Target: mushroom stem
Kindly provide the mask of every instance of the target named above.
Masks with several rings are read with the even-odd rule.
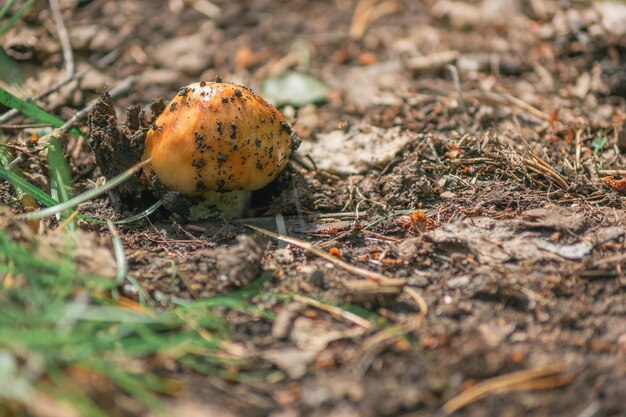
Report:
[[[190,208],[189,220],[197,220],[221,217],[225,219],[239,218],[244,216],[249,207],[251,199],[252,192],[247,190],[226,191],[228,192],[208,191],[203,196],[203,201]]]

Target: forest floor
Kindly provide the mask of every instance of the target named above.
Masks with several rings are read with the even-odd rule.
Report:
[[[132,82],[114,101],[121,125],[131,104],[148,109],[153,99],[170,99],[183,84],[216,78],[247,85],[260,94],[285,71],[311,75],[326,87],[308,83],[302,92],[287,92],[279,107],[303,141],[297,157],[275,183],[256,193],[248,219],[186,223],[161,208],[146,219],[116,227],[124,249],[128,273],[137,283],[121,282],[117,290],[128,305],[137,305],[141,297],[149,310],[162,311],[244,290],[246,308],[221,305],[211,310],[229,329],[221,354],[233,360],[214,374],[203,370],[201,358],[180,362],[177,353],[147,355],[131,365],[175,383],[177,388],[159,396],[179,416],[436,416],[626,416],[626,179],[626,111],[626,7],[625,3],[565,2],[535,0],[464,2],[443,0],[407,1],[202,1],[96,0],[60,3],[80,81],[75,79],[37,104],[66,121],[104,89]],[[21,98],[31,98],[63,78],[67,67],[48,2],[34,4],[3,38],[3,49],[19,70]],[[132,393],[73,372],[68,373],[108,416],[150,414]],[[28,120],[18,116],[2,124],[2,136],[16,152],[30,155],[19,166],[25,178],[45,190],[50,188],[44,161],[26,146],[33,131],[22,127]],[[76,194],[104,182],[87,139],[71,134],[64,146]],[[118,213],[105,195],[82,204],[79,212],[97,219],[124,218],[145,208]],[[85,240],[112,254],[110,227],[78,221]],[[16,199],[10,183],[0,181],[0,202],[8,204]],[[286,243],[253,231],[249,225],[298,239]],[[52,233],[59,224],[53,217],[41,223],[39,234]],[[86,254],[86,271],[103,275],[107,267],[96,267]],[[26,406],[26,413],[43,416],[47,414],[36,406]],[[20,204],[11,204],[15,215],[25,210]],[[76,126],[89,135],[85,119]],[[311,90],[323,97],[306,99]]]

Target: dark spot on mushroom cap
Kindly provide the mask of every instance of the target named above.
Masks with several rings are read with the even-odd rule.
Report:
[[[201,87],[205,87],[206,86],[206,82],[205,81],[201,81],[200,84]]]
[[[229,158],[225,155],[220,154],[220,155],[217,156],[217,160],[219,164],[225,163],[228,159]]]
[[[224,186],[225,188],[225,181],[221,179],[218,179],[216,182],[216,186],[217,184],[218,191],[225,191]]]
[[[195,186],[196,191],[202,191],[206,189],[206,185],[205,184],[202,180],[198,180],[195,185]]]
[[[242,97],[242,94],[241,90],[237,89],[235,89],[234,94],[234,95],[238,97]]]
[[[232,122],[231,124],[230,133],[230,137],[231,139],[235,139],[237,135],[237,126],[235,122]]]
[[[218,83],[222,83],[223,81],[222,79],[218,74],[215,78],[215,82]]]
[[[217,131],[220,136],[222,133],[222,122],[219,120],[218,119],[216,123],[217,127]]]
[[[223,96],[221,100],[223,104],[224,103],[228,103],[228,99],[229,101],[228,97],[224,96]]]
[[[206,160],[202,157],[198,159],[194,159],[192,162],[192,166],[197,169],[200,170],[206,166]]]
[[[179,96],[186,96],[188,94],[189,90],[189,88],[187,87],[183,87],[179,90],[178,95]]]
[[[274,172],[275,171],[270,171],[268,174],[269,177],[273,176]]]
[[[194,143],[196,147],[197,148],[201,148],[204,144],[204,135],[201,133],[196,131],[195,133],[194,131],[194,139],[195,137]]]
[[[261,143],[261,140],[258,138],[256,138],[255,141],[255,145],[257,148],[260,147]]]
[[[261,160],[257,160],[256,164],[256,168],[259,169],[263,169],[263,164],[259,161]]]
[[[169,109],[171,110],[169,111],[173,111],[171,112],[175,111],[177,104],[176,102],[172,102],[170,105]]]

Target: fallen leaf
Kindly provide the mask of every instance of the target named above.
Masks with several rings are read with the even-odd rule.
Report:
[[[396,127],[389,129],[384,129],[368,125],[355,126],[347,132],[343,130],[335,130],[328,133],[318,135],[316,142],[304,140],[298,152],[304,155],[309,155],[315,162],[319,169],[337,173],[344,175],[365,173],[373,166],[383,167],[393,159],[397,153],[401,151],[405,145],[415,140],[420,136],[416,133]]]
[[[291,71],[287,71],[276,77],[265,79],[262,84],[262,96],[275,106],[291,105],[296,107],[300,107],[309,104],[324,102],[328,99],[328,88],[319,80],[309,75]]]

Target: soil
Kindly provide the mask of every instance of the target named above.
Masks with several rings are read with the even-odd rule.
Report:
[[[626,416],[626,196],[620,179],[626,177],[626,39],[623,35],[624,5],[543,0],[423,1],[200,1],[97,0],[61,3],[78,70],[88,70],[81,81],[69,84],[40,104],[66,120],[102,92],[130,76],[138,77],[136,86],[92,115],[91,131],[108,137],[142,135],[149,126],[151,101],[172,98],[183,84],[220,77],[261,91],[262,80],[290,69],[316,77],[330,89],[326,102],[297,108],[281,107],[303,142],[294,159],[273,184],[255,193],[249,219],[190,223],[162,208],[146,220],[119,227],[129,266],[151,304],[167,309],[173,300],[201,298],[245,287],[265,270],[262,290],[251,302],[276,318],[225,308],[221,313],[232,325],[234,346],[247,354],[247,369],[270,377],[235,383],[196,374],[188,368],[160,370],[184,386],[180,395],[166,399],[179,415],[262,416],[434,416],[453,412],[460,416]],[[25,86],[32,91],[44,90],[63,76],[63,59],[46,1],[37,3],[10,32],[5,50],[31,75]],[[85,142],[71,138],[66,146],[77,193],[119,172],[109,172],[111,166],[127,168],[137,156],[137,143],[111,160],[99,159]],[[84,213],[97,218],[127,217],[152,203],[137,178],[112,200],[105,196],[81,206]],[[253,232],[249,224],[307,242],[353,266],[346,268],[298,245],[281,242]],[[20,165],[27,178],[45,187],[46,170],[34,155]],[[120,400],[111,408],[121,415],[137,415],[136,405]],[[25,151],[28,130],[4,129]],[[4,204],[14,199],[11,188],[0,183],[0,197]],[[368,328],[348,313],[355,311],[377,323]],[[538,377],[514,380],[522,370],[537,371]],[[138,299],[135,286],[121,287],[127,297]],[[475,396],[466,403],[447,402],[462,394]],[[108,234],[108,228],[84,224],[83,228]],[[122,126],[128,106],[134,106],[128,124]],[[395,281],[376,281],[375,272]],[[120,129],[109,130],[112,116]],[[371,271],[366,278],[355,267]]]

